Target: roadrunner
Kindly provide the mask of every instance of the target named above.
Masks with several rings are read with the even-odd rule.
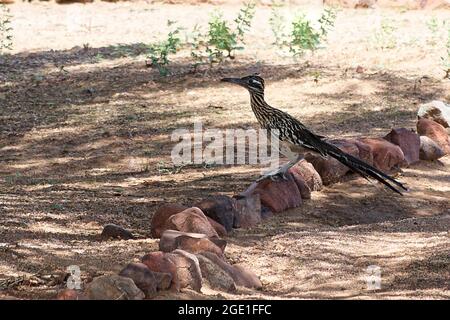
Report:
[[[399,189],[408,190],[405,186],[388,175],[359,159],[351,155],[344,152],[334,145],[325,141],[323,137],[315,134],[309,130],[299,121],[288,114],[267,104],[264,99],[264,80],[255,74],[241,78],[223,78],[222,81],[239,85],[247,89],[250,94],[251,107],[261,127],[267,130],[278,130],[278,136],[281,153],[288,157],[289,162],[277,169],[262,176],[259,180],[267,178],[275,179],[278,177],[286,178],[287,171],[298,162],[304,158],[303,154],[307,152],[318,154],[323,157],[331,156],[357,173],[369,181],[369,177],[377,180],[396,193],[402,194]]]

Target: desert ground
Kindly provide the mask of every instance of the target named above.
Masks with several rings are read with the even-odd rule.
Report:
[[[185,4],[155,4],[132,2],[57,5],[51,2],[18,3],[11,5],[14,48],[0,59],[0,298],[52,299],[63,286],[67,265],[80,265],[84,284],[97,275],[117,272],[128,263],[158,248],[158,240],[150,238],[150,219],[158,206],[169,202],[191,205],[209,195],[223,194],[231,196],[244,190],[259,176],[260,167],[252,165],[201,166],[192,165],[177,169],[171,164],[172,130],[192,127],[197,120],[209,128],[257,128],[246,91],[220,82],[220,78],[259,72],[266,80],[266,99],[270,104],[290,113],[316,132],[331,138],[379,137],[398,127],[415,129],[418,105],[433,100],[450,101],[450,79],[445,79],[440,57],[444,55],[450,11],[414,11],[386,9],[339,9],[335,26],[322,49],[295,59],[272,44],[274,39],[268,22],[271,10],[269,6],[259,5],[243,51],[237,51],[235,59],[193,72],[187,49],[171,57],[170,75],[161,78],[157,70],[146,66],[146,57],[140,44],[157,41],[167,33],[166,20],[175,20],[189,32],[196,24],[205,26],[212,11],[219,9],[231,20],[240,9],[235,5]],[[396,176],[411,189],[402,198],[360,178],[347,179],[316,192],[301,207],[278,214],[251,229],[237,229],[228,235],[227,259],[247,265],[262,279],[263,290],[239,289],[236,294],[208,291],[198,294],[188,290],[167,297],[176,298],[234,299],[412,299],[450,299],[450,155],[433,162],[421,162],[402,169]],[[138,238],[133,240],[100,241],[101,228],[109,222],[130,229]],[[365,276],[368,265],[380,265],[382,276],[381,290],[367,290]],[[285,9],[288,16],[300,11],[317,14],[321,7],[307,6]],[[448,25],[433,32],[427,27],[432,18]],[[382,33],[382,21],[388,21],[393,30]]]

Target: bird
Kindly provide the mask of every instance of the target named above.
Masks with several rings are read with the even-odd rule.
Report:
[[[271,106],[265,101],[264,96],[265,84],[264,79],[257,74],[253,74],[248,76],[233,78],[222,78],[221,81],[241,86],[247,89],[250,95],[250,102],[252,110],[261,128],[265,129],[269,132],[276,130],[279,141],[279,151],[289,159],[289,162],[270,172],[265,174],[256,181],[260,181],[269,178],[273,180],[277,180],[281,178],[287,179],[287,173],[290,168],[300,161],[304,160],[304,154],[309,152],[317,154],[324,158],[331,157],[335,159],[370,182],[370,178],[377,180],[391,190],[401,195],[403,191],[408,191],[404,184],[360,159],[349,154],[343,151],[336,146],[326,141],[325,137],[314,133],[294,117],[287,113]]]

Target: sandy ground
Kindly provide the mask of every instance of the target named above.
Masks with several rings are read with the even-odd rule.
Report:
[[[333,137],[382,136],[393,127],[414,128],[418,104],[434,99],[450,99],[450,80],[444,80],[440,57],[444,52],[446,29],[430,32],[426,24],[434,17],[439,21],[450,20],[448,11],[341,10],[326,48],[296,61],[272,45],[273,39],[268,23],[270,7],[258,7],[254,25],[247,38],[247,50],[238,53],[236,59],[215,68],[192,73],[187,50],[175,56],[170,77],[161,78],[156,71],[145,67],[145,57],[138,43],[155,41],[167,32],[165,25],[167,19],[176,20],[189,31],[197,23],[205,26],[209,13],[218,8],[210,5],[152,5],[145,3],[97,3],[57,6],[51,3],[17,4],[10,6],[13,16],[15,49],[0,62],[0,296],[38,299],[54,297],[58,289],[64,287],[63,276],[68,265],[79,264],[84,282],[98,275],[118,271],[127,263],[157,248],[157,240],[149,238],[150,219],[157,207],[167,201],[189,205],[211,194],[232,195],[245,189],[260,173],[256,166],[187,166],[178,172],[171,167],[172,131],[180,127],[191,128],[195,120],[211,128],[244,128],[257,127],[248,104],[248,93],[218,82],[222,76],[237,76],[259,71],[266,79],[267,101],[292,114],[318,133]],[[407,298],[450,299],[450,160],[448,156],[435,163],[422,162],[403,169],[399,176],[412,190],[402,198],[357,178],[327,187],[297,209],[280,214],[249,230],[235,230],[227,239],[229,243],[226,254],[229,260],[246,264],[260,276],[264,286],[263,291],[241,290],[234,296],[207,290],[200,296],[188,291],[177,297],[226,298],[370,298]],[[137,240],[100,242],[99,235],[105,223],[118,223],[140,236]],[[377,264],[381,269],[381,290],[366,290],[366,267]],[[385,21],[395,26],[393,34],[376,37]],[[286,9],[291,16],[298,10],[317,15],[319,7]],[[225,16],[233,18],[238,9],[233,6],[222,6]],[[357,74],[356,66],[362,66],[365,71]],[[392,48],[381,48],[387,43],[394,43]]]

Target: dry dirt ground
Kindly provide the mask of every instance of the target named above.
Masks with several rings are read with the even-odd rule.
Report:
[[[326,47],[311,55],[295,61],[272,45],[273,39],[268,23],[271,8],[259,5],[253,28],[247,38],[247,50],[237,53],[237,59],[192,74],[187,51],[174,56],[171,76],[162,79],[155,70],[146,67],[141,43],[153,42],[166,32],[166,19],[176,20],[189,31],[196,23],[205,25],[209,14],[218,7],[207,5],[153,5],[144,2],[56,5],[52,3],[12,4],[15,49],[0,60],[0,296],[37,299],[52,298],[64,284],[59,276],[72,264],[80,265],[84,282],[97,275],[118,271],[127,263],[157,248],[157,241],[149,236],[150,220],[157,207],[166,202],[192,204],[208,195],[219,194],[232,195],[245,189],[260,173],[256,166],[188,166],[176,171],[171,164],[171,132],[180,127],[191,128],[194,121],[201,121],[209,128],[255,128],[246,91],[219,82],[220,77],[245,75],[257,71],[266,78],[267,101],[292,114],[318,133],[332,137],[382,136],[393,127],[414,128],[418,104],[434,99],[449,99],[450,80],[444,80],[440,57],[444,52],[445,27],[433,33],[426,25],[434,17],[439,21],[450,20],[450,11],[341,10]],[[229,235],[226,255],[230,261],[246,264],[260,276],[264,287],[261,291],[241,290],[234,296],[207,290],[200,296],[188,291],[176,296],[183,298],[380,298],[384,299],[403,298],[450,299],[450,159],[448,155],[439,162],[422,162],[402,170],[398,178],[412,189],[403,198],[356,178],[324,188],[299,208],[280,214],[249,230],[236,230]],[[140,235],[137,240],[100,242],[99,235],[105,223],[117,223]],[[380,290],[368,291],[365,280],[366,268],[370,265],[381,266],[382,281]],[[221,9],[230,18],[236,15],[238,7],[224,5]],[[392,33],[382,34],[382,22],[395,26]],[[290,8],[289,15],[301,9],[315,13],[318,7]],[[364,73],[356,73],[356,66],[364,67]]]

